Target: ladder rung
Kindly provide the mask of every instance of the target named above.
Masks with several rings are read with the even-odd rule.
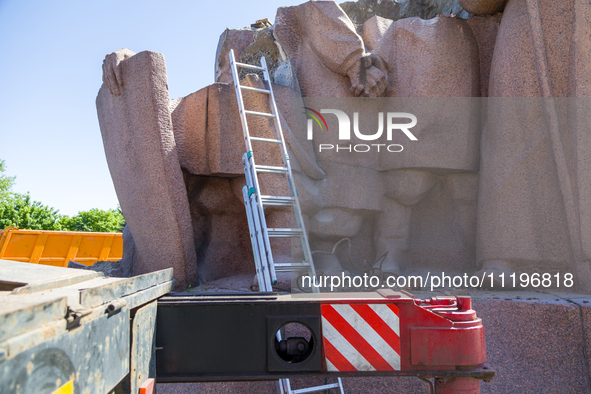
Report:
[[[255,171],[259,173],[271,173],[284,174],[288,172],[288,168],[286,167],[267,166],[263,165],[255,165]]]
[[[311,263],[303,261],[305,262],[297,263],[274,263],[274,268],[275,266],[276,271],[282,272],[287,271],[306,270],[310,268],[310,264]]]
[[[257,88],[243,85],[239,85],[241,89],[251,91],[268,94],[272,93],[269,90],[265,89]]]
[[[273,139],[257,137],[250,137],[251,141],[256,141],[274,143],[279,143],[279,145],[282,141],[277,139]]]
[[[295,200],[293,197],[271,196],[261,195],[260,198],[263,205],[268,206],[290,206],[294,204]]]
[[[309,267],[295,266],[297,267],[275,267],[275,271],[278,272],[307,272],[309,271]]]
[[[339,387],[338,383],[332,383],[334,384],[330,384],[319,386],[310,387],[301,389],[293,390],[290,392],[293,394],[298,394],[311,393],[330,389]]]
[[[276,115],[275,115],[271,113],[258,112],[256,111],[244,110],[244,113],[248,115],[263,116],[263,117],[276,118]]]
[[[303,234],[301,229],[297,228],[270,228],[269,230],[268,228],[268,233],[269,237],[276,238],[283,238],[298,237],[302,235]]]
[[[235,65],[239,67],[248,68],[256,70],[265,71],[265,68],[259,66],[251,65],[243,63],[235,62]]]

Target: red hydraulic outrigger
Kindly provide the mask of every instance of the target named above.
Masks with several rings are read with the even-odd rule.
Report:
[[[486,354],[484,327],[472,308],[470,296],[436,297],[425,300],[417,299],[408,294],[385,289],[370,293],[329,293],[295,296],[264,293],[252,294],[221,294],[162,297],[158,303],[156,341],[157,381],[162,382],[179,382],[261,380],[306,377],[416,376],[423,379],[435,379],[431,391],[439,394],[480,393],[480,380],[490,381],[496,373],[485,366]],[[289,333],[294,324],[303,327],[306,335],[296,329]],[[280,329],[283,339],[279,342],[276,334]]]

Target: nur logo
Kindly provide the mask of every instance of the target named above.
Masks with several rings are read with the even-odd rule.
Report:
[[[353,112],[353,132],[356,138],[363,141],[374,141],[382,137],[385,128],[387,141],[391,141],[395,130],[399,130],[408,138],[412,141],[417,141],[416,136],[409,130],[418,124],[416,116],[410,113],[398,112],[387,112],[385,117],[383,112],[378,112],[378,130],[372,134],[365,134],[360,131],[359,124],[359,112]],[[331,114],[336,116],[339,124],[338,131],[338,140],[351,140],[351,122],[349,116],[343,111],[335,109],[321,109],[320,112],[308,107],[304,107],[306,115],[310,117],[307,122],[307,139],[312,141],[313,137],[314,120],[322,131],[328,131],[328,126],[326,121],[322,114]],[[386,144],[360,144],[352,146],[350,145],[343,147],[338,145],[326,144],[319,144],[319,151],[335,149],[336,151],[343,150],[359,152],[368,152],[374,145],[379,153],[381,146],[386,146]],[[404,148],[399,144],[392,144],[387,146],[388,152],[401,152]],[[411,122],[399,122],[405,119]],[[386,120],[386,127],[384,127],[384,117]]]

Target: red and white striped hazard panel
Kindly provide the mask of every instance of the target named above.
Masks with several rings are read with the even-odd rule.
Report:
[[[329,371],[383,371],[400,370],[400,337],[399,311],[397,305],[385,304],[321,304],[322,329],[327,369]]]

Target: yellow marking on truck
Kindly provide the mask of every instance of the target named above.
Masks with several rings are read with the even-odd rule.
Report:
[[[72,394],[74,393],[74,389],[73,380],[71,380],[66,383],[51,393],[54,394]]]

